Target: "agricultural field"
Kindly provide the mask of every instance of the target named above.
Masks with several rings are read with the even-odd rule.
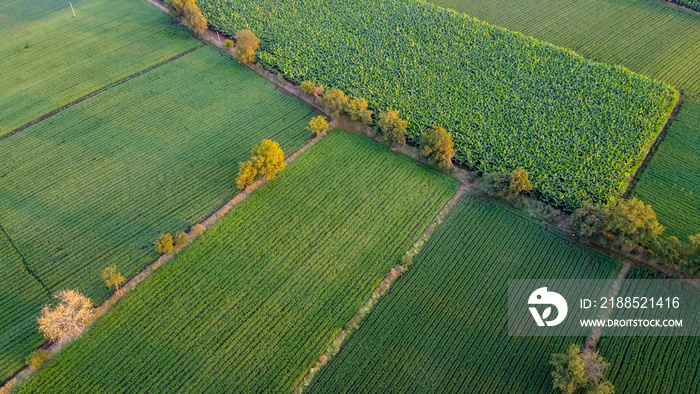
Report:
[[[186,30],[172,28],[172,19],[142,0],[79,0],[71,1],[78,17],[74,18],[68,1],[42,0],[1,0],[0,5],[0,67],[2,73],[0,80],[0,137],[9,132],[89,93],[200,45]]]
[[[507,333],[507,284],[509,279],[534,278],[612,278],[619,267],[617,262],[544,230],[541,225],[520,217],[508,209],[467,197],[433,234],[405,276],[400,278],[338,355],[321,372],[311,387],[311,393],[407,392],[550,392],[552,386],[548,361],[551,354],[562,351],[570,344],[583,342],[583,338],[552,337],[511,338]]]
[[[42,342],[41,336],[37,334],[37,325],[35,319],[22,319],[18,322],[18,316],[36,316],[44,304],[49,302],[49,295],[42,286],[23,266],[22,256],[13,248],[11,243],[2,230],[0,231],[0,380],[3,380],[20,369],[25,365],[25,359],[29,352],[26,350],[35,348]],[[7,313],[11,305],[12,313]],[[15,346],[20,343],[24,346]]]
[[[416,142],[425,128],[440,125],[453,132],[457,162],[482,171],[492,171],[524,166],[530,173],[535,190],[545,201],[568,208],[577,207],[583,200],[604,204],[626,189],[630,179],[664,124],[679,94],[670,86],[624,69],[586,60],[576,53],[485,23],[462,14],[416,0],[360,0],[351,2],[339,0],[287,1],[282,4],[273,0],[202,0],[198,3],[212,27],[231,35],[240,28],[251,28],[261,39],[264,52],[257,55],[260,62],[297,83],[307,79],[366,98],[375,111],[396,108],[409,123],[409,137]]]
[[[641,74],[648,75],[671,84],[688,95],[700,98],[700,27],[700,15],[675,8],[661,2],[652,0],[583,0],[574,2],[557,0],[431,0],[432,3],[454,9],[480,19],[575,51],[588,58],[611,64],[621,65]]]
[[[69,108],[0,142],[0,223],[25,258],[29,267],[46,286],[46,292],[27,274],[15,283],[30,300],[28,305],[12,302],[0,305],[2,316],[13,323],[12,330],[0,330],[0,354],[28,354],[41,339],[36,321],[41,308],[36,308],[35,300],[46,301],[46,294],[65,289],[77,289],[99,303],[111,292],[100,278],[102,268],[116,264],[124,276],[132,276],[157,256],[152,244],[159,235],[185,229],[214,211],[238,192],[235,180],[238,162],[250,158],[249,149],[267,137],[280,143],[285,152],[292,152],[308,140],[309,134],[304,128],[314,113],[305,103],[275,90],[275,86],[212,47],[205,47]],[[2,364],[0,371],[0,381],[16,371],[15,364]]]
[[[615,386],[617,392],[629,392],[654,394],[659,393],[687,393],[696,392],[700,386],[700,337],[607,337],[603,336],[599,343],[600,350],[606,357],[611,364],[609,375]],[[632,270],[626,279],[664,279],[664,276],[656,273],[648,267],[640,267]]]
[[[660,222],[666,227],[664,234],[675,236],[687,242],[687,236],[700,233],[700,101],[684,100],[678,114],[672,121],[663,140],[645,169],[641,174],[633,190],[633,195],[652,205]]]
[[[20,392],[84,391],[99,387],[101,391],[200,392],[290,392],[343,326],[456,190],[456,182],[357,134],[335,131],[311,148],[274,179],[261,187],[195,242],[139,286],[80,338],[36,375]]]

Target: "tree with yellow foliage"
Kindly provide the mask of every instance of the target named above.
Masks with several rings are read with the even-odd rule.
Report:
[[[236,32],[234,36],[236,40],[236,45],[234,55],[239,61],[241,63],[249,64],[255,62],[255,52],[259,47],[260,41],[254,33],[247,29],[243,29]]]
[[[305,130],[307,130],[318,135],[318,136],[322,136],[327,133],[329,128],[329,124],[327,119],[324,115],[319,115],[319,116],[312,118],[308,125]]]
[[[239,172],[236,181],[238,188],[242,190],[253,184],[255,181],[258,173],[257,168],[253,165],[252,161],[248,161],[244,162],[239,162]]]
[[[454,144],[450,134],[443,127],[436,127],[427,130],[424,134],[421,143],[421,152],[428,160],[431,164],[439,168],[444,169],[450,168],[452,165],[452,160],[455,155],[453,147]]]
[[[252,159],[253,165],[257,168],[259,176],[263,176],[268,180],[274,179],[277,173],[286,167],[284,160],[284,154],[278,143],[267,139],[260,144],[255,146],[251,151],[253,155]]]
[[[239,163],[239,172],[236,181],[239,189],[244,189],[252,184],[259,178],[264,177],[268,180],[274,179],[277,173],[285,168],[286,164],[284,161],[284,154],[278,143],[270,140],[263,140],[261,144],[257,145],[251,150],[252,156],[250,161]]]
[[[174,245],[173,242],[173,237],[169,234],[162,234],[155,243],[155,250],[160,253],[168,253],[172,251]]]
[[[191,29],[197,34],[202,34],[207,28],[207,22],[201,11],[196,4],[194,0],[173,0],[172,3],[173,13],[176,18],[182,21],[183,25]]]
[[[108,287],[115,286],[117,291],[119,291],[119,286],[125,282],[125,278],[117,270],[116,265],[114,266],[110,266],[105,268],[102,273],[102,278],[105,282]]]
[[[74,290],[65,290],[60,292],[55,297],[61,301],[53,310],[49,304],[44,306],[41,316],[37,319],[39,324],[39,329],[45,336],[53,341],[60,340],[67,337],[74,337],[80,335],[92,320],[94,313],[92,302],[89,298]]]
[[[406,142],[405,138],[407,130],[407,121],[399,118],[399,112],[395,110],[390,109],[379,115],[379,120],[377,124],[384,136],[384,140],[392,146],[395,147],[404,147]]]

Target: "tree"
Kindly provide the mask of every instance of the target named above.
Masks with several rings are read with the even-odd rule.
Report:
[[[455,155],[453,147],[454,144],[450,134],[442,127],[429,128],[423,135],[421,142],[421,152],[433,166],[443,169],[446,169],[452,167],[452,160]]]
[[[511,198],[525,191],[532,190],[533,187],[529,180],[529,176],[526,170],[522,167],[518,167],[510,172],[503,171],[494,173],[485,173],[480,185],[489,194],[506,198]]]
[[[364,125],[370,125],[372,122],[372,116],[373,112],[368,109],[368,103],[366,99],[358,97],[354,97],[348,102],[346,110],[349,115],[353,120],[357,120],[361,121]]]
[[[380,114],[379,117],[378,126],[384,136],[385,141],[394,147],[400,147],[405,146],[406,140],[405,140],[407,124],[407,121],[399,118],[399,112],[395,110],[390,109],[385,112]]]
[[[259,47],[260,41],[254,33],[247,29],[243,29],[236,32],[234,36],[236,40],[236,46],[234,56],[238,59],[240,63],[250,64],[255,61],[255,52]]]
[[[30,354],[26,361],[27,366],[32,370],[36,370],[50,355],[49,350],[39,349]]]
[[[329,128],[329,124],[326,117],[320,115],[311,119],[310,123],[305,129],[320,136],[324,135],[328,132]]]
[[[39,329],[45,336],[53,341],[60,340],[67,337],[74,337],[81,334],[93,318],[94,310],[91,300],[75,290],[65,290],[58,293],[55,297],[61,301],[53,310],[49,305],[45,305],[42,311],[41,317],[37,318],[39,325]]]
[[[554,387],[566,393],[572,394],[579,389],[585,388],[589,394],[614,394],[614,387],[605,377],[609,364],[600,356],[598,352],[586,347],[582,353],[578,345],[572,344],[566,352],[561,354],[552,354],[550,363],[554,368],[552,375]]]
[[[339,89],[331,89],[320,97],[319,104],[332,114],[336,116],[341,114],[344,110],[345,111],[349,101],[349,99],[343,91]]]
[[[316,87],[316,86],[313,82],[307,81],[303,81],[300,86],[301,90],[306,93],[309,94],[313,94]]]
[[[169,234],[163,234],[155,241],[155,250],[160,253],[168,253],[172,251],[173,247],[173,237]]]
[[[264,177],[268,180],[274,179],[277,173],[286,167],[284,160],[284,154],[278,143],[270,140],[265,139],[260,145],[256,145],[251,151],[253,155],[252,160],[253,165],[255,166],[259,175]]]
[[[225,39],[223,43],[224,48],[229,49],[233,48],[234,47],[234,43],[233,40],[229,39]]]
[[[572,223],[576,232],[580,237],[598,242],[602,239],[603,232],[606,231],[608,224],[608,212],[606,208],[601,207],[588,203],[587,203],[580,208],[574,211],[572,215]]]
[[[117,270],[116,264],[115,266],[110,266],[105,268],[102,273],[102,278],[105,282],[108,287],[115,286],[117,291],[119,291],[119,286],[125,282],[125,278]]]
[[[578,345],[572,344],[566,352],[561,354],[554,354],[551,356],[550,363],[554,368],[551,374],[553,381],[554,388],[562,391],[568,394],[572,394],[578,389],[583,387],[587,384],[588,380],[585,374],[584,365],[579,355],[580,349]]]
[[[510,187],[510,191],[511,195],[516,195],[526,191],[529,191],[533,189],[533,186],[529,180],[529,173],[521,166],[519,166],[510,173],[511,179]]]
[[[679,263],[680,268],[689,273],[696,276],[700,271],[700,234],[698,234],[689,236],[690,244],[686,250],[686,255],[685,259],[681,260]]]
[[[239,171],[236,180],[237,185],[240,190],[244,189],[251,185],[255,182],[258,172],[257,168],[254,166],[252,161],[248,161],[244,162],[239,162]]]
[[[196,4],[194,0],[172,0],[172,6],[176,18],[181,20],[184,25],[192,30],[197,34],[201,35],[207,28],[207,22],[201,11]]]
[[[176,246],[182,246],[184,245],[188,242],[189,238],[187,234],[183,231],[178,231],[180,232],[177,232],[175,237],[174,242]]]
[[[657,220],[655,213],[650,205],[645,204],[636,198],[626,200],[620,200],[615,203],[609,211],[609,218],[606,231],[610,232],[614,237],[615,246],[620,247],[633,247],[637,245],[648,246],[663,232],[664,228]]]

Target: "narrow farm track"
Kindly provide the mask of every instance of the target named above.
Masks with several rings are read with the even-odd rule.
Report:
[[[108,90],[112,88],[120,85],[128,81],[160,67],[195,51],[198,47],[188,49],[188,50],[145,69],[130,75],[122,79],[96,90],[85,95],[44,115],[17,128],[4,135],[0,135],[0,141],[8,138],[20,132],[65,110],[73,106]]]

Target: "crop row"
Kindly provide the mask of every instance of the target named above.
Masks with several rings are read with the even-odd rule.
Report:
[[[0,29],[3,39],[0,43],[0,68],[4,71],[0,82],[0,136],[89,93],[199,45],[185,30],[172,28],[169,18],[151,6],[140,1],[130,0],[115,3],[107,0],[78,0],[71,2],[78,16],[74,19],[68,2],[59,3],[51,0],[39,0],[30,2],[3,2],[2,7],[2,22]]]
[[[249,156],[250,148],[265,138],[273,138],[287,152],[293,151],[309,138],[304,128],[313,114],[308,106],[275,90],[273,86],[212,48],[201,48],[179,59],[83,102],[0,142],[0,222],[25,256],[30,267],[53,293],[65,289],[76,289],[100,303],[110,291],[99,276],[103,268],[114,264],[128,278],[156,257],[152,244],[159,234],[181,230],[202,219],[238,193],[235,182],[237,163]],[[23,344],[26,357],[40,337],[35,319],[41,309],[24,310],[21,303],[0,303],[1,312],[17,327],[31,327],[31,339]],[[42,292],[37,292],[36,299],[46,302]],[[34,287],[30,277],[24,284]]]
[[[530,172],[535,191],[552,203],[571,208],[586,200],[604,204],[624,190],[631,176],[663,125],[679,94],[672,87],[623,69],[585,60],[575,53],[490,25],[455,12],[414,0],[363,0],[350,2],[338,0],[288,1],[281,5],[271,0],[204,0],[199,3],[210,24],[217,29],[230,34],[241,28],[251,28],[262,40],[261,62],[294,81],[312,80],[367,99],[375,112],[396,108],[408,122],[408,136],[416,142],[425,128],[440,125],[453,133],[457,161],[481,171],[493,171],[523,166]]]
[[[603,336],[598,344],[601,352],[611,364],[609,374],[610,379],[614,382],[616,392],[655,393],[665,393],[696,392],[700,386],[700,337],[621,337],[617,336],[606,337],[603,329]],[[665,279],[665,277],[648,267],[643,266],[633,269],[627,276],[626,280],[643,279]]]
[[[617,266],[613,261],[585,250],[500,207],[467,198],[434,233],[413,265],[372,313],[331,364],[324,369],[311,387],[311,392],[359,392],[374,391],[397,392],[542,392],[551,389],[549,356],[582,338],[541,337],[515,338],[507,335],[507,281],[516,278],[610,278]]]
[[[106,391],[239,391],[243,392],[290,391],[373,290],[382,277],[396,263],[456,189],[455,181],[432,171],[361,136],[338,131],[326,137],[240,205],[98,321],[79,341],[63,352],[22,389],[43,391],[88,390],[97,386]]]

